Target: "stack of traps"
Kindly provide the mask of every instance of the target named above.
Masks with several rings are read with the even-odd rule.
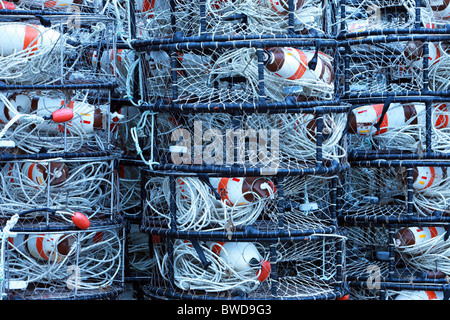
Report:
[[[343,177],[339,188],[340,200],[339,224],[345,226],[348,243],[346,259],[350,294],[355,299],[434,300],[448,300],[448,273],[449,249],[448,234],[448,141],[448,86],[450,78],[447,68],[449,7],[437,1],[423,1],[421,7],[410,1],[388,1],[360,3],[346,0],[341,6],[343,32],[341,53],[347,61],[342,67],[344,76],[341,97],[352,105],[348,117],[348,142],[350,169]]]
[[[116,60],[116,21],[110,16],[96,12],[92,3],[77,4],[55,1],[22,1],[13,3],[1,1],[6,8],[0,15],[0,75],[0,217],[2,229],[1,272],[1,299],[102,299],[116,297],[123,291],[123,226],[119,218],[120,210],[118,161],[120,154],[117,141],[123,116],[120,111],[111,108],[111,96],[120,81],[119,72],[112,62]],[[77,14],[66,11],[69,5]]]
[[[240,1],[200,1],[192,3],[156,1],[152,10],[136,14],[137,39],[134,43],[139,61],[141,112],[132,131],[137,160],[145,163],[141,171],[142,200],[140,230],[150,236],[149,246],[152,263],[144,264],[141,259],[136,260],[136,269],[145,266],[149,279],[143,290],[146,296],[153,298],[224,300],[228,299],[299,300],[340,298],[345,295],[343,273],[345,238],[339,233],[336,214],[338,175],[347,170],[345,141],[346,113],[349,105],[337,102],[337,44],[330,38],[336,26],[334,21],[336,5],[327,6],[321,1],[276,2]],[[133,152],[124,158],[131,162]]]

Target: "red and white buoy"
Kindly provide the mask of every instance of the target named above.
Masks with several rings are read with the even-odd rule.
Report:
[[[53,47],[62,39],[60,33],[56,30],[39,25],[35,25],[23,23],[0,23],[0,56],[7,56],[26,50],[26,55],[31,56],[41,48],[48,46]]]
[[[441,236],[445,234],[446,230],[444,227],[404,227],[397,231],[394,235],[394,245],[398,250],[402,251],[407,249],[409,253],[419,254],[424,251],[423,246],[427,242]]]
[[[18,178],[19,171],[18,173],[13,164],[7,165],[4,168],[3,173],[5,177],[8,176],[8,181],[13,182],[24,181],[34,185],[43,186],[48,184],[47,179],[50,178],[50,186],[56,186],[61,184],[65,182],[69,177],[69,171],[67,167],[64,163],[60,162],[52,162],[48,165],[47,163],[33,162],[26,162],[22,164],[18,164],[18,169],[23,177],[29,178],[25,180]]]
[[[256,270],[257,279],[261,282],[265,281],[270,276],[271,266],[269,261],[263,259],[256,247],[253,243],[247,242],[211,242],[209,244],[210,248],[214,253],[225,261],[227,265],[233,268],[237,272]]]
[[[435,291],[413,290],[403,290],[399,292],[399,293],[395,298],[395,300],[443,300],[444,296],[442,291]]]
[[[26,254],[39,261],[46,261],[55,262],[60,261],[70,254],[73,246],[76,243],[77,239],[75,235],[69,235],[61,233],[53,233],[37,234],[35,235],[18,233],[15,237],[10,237],[9,239],[10,247],[14,246],[23,253]]]
[[[275,192],[275,185],[269,180],[262,177],[235,177],[231,178],[225,177],[220,178],[210,178],[209,180],[211,184],[217,191],[221,197],[222,201],[229,206],[240,205],[247,205],[261,198],[266,198]]]
[[[269,48],[264,51],[264,56],[263,60],[267,70],[282,78],[292,80],[312,80],[317,81],[317,78],[328,84],[332,84],[334,77],[333,69],[330,63],[331,59],[325,53],[318,52],[316,68],[313,70],[308,68],[308,64],[313,58],[316,51],[306,50],[305,51],[290,47],[275,47],[273,48]]]
[[[434,166],[427,167],[415,167],[413,170],[413,188],[418,191],[421,191],[428,188],[441,185],[447,177],[447,167],[432,167]]]
[[[414,125],[425,125],[426,121],[425,104],[421,103],[409,104],[392,103],[386,113],[380,126],[380,130],[376,130],[374,126],[379,120],[383,109],[383,104],[366,105],[353,109],[349,116],[349,123],[348,132],[353,134],[364,135],[378,135],[393,129],[402,128],[407,124]],[[435,128],[440,129],[450,127],[449,117],[450,111],[445,104],[434,105],[435,109],[433,113],[432,124]]]

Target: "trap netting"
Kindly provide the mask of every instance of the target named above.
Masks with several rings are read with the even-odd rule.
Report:
[[[376,289],[372,284],[372,280],[384,281],[389,275],[389,232],[388,228],[373,226],[353,226],[349,225],[342,229],[342,234],[347,237],[346,250],[346,256],[345,273],[348,281],[366,281],[366,289]],[[352,297],[356,297],[362,293],[352,287],[350,293]]]
[[[0,27],[2,38],[0,50],[0,81],[11,86],[32,85],[57,85],[73,83],[94,84],[112,84],[116,76],[114,71],[110,64],[111,56],[117,61],[115,34],[115,20],[101,15],[57,15],[41,16],[40,19],[32,15],[4,15],[0,16],[1,20]],[[104,50],[100,52],[100,42]],[[102,59],[104,54],[103,64],[101,67]]]
[[[341,5],[341,31],[342,45],[340,53],[344,55],[344,63],[338,66],[343,69],[342,94],[352,98],[381,96],[386,97],[389,93],[414,95],[427,92],[439,93],[447,90],[448,82],[448,44],[449,38],[446,29],[446,20],[439,17],[439,13],[443,14],[449,10],[444,2],[434,1],[422,1],[422,7],[413,1],[369,1],[357,2],[349,1]]]
[[[131,221],[131,222],[126,233],[126,252],[127,252],[124,263],[125,263],[125,276],[130,282],[139,281],[143,281],[147,282],[153,275],[153,271],[155,270],[156,260],[152,252],[152,243],[158,242],[158,236],[152,236],[147,233],[140,231],[140,225],[139,221]]]
[[[138,1],[136,8],[136,22],[138,29],[138,37],[149,38],[157,38],[171,35],[175,32],[181,32],[186,36],[192,36],[211,35],[215,36],[242,35],[259,35],[268,36],[292,34],[297,35],[311,35],[316,36],[323,35],[329,32],[332,25],[330,13],[330,7],[334,7],[334,3],[317,0],[260,0],[256,1],[250,0],[236,0],[230,1],[214,0],[186,2],[177,0],[171,2],[167,1],[157,0],[152,2],[146,1]]]
[[[118,175],[115,165],[118,157],[109,155],[97,156],[87,153],[80,157],[66,157],[62,156],[40,160],[31,158],[13,159],[0,162],[1,171],[0,180],[0,215],[4,220],[19,212],[37,209],[46,209],[26,216],[18,223],[33,228],[62,228],[72,225],[72,217],[75,212],[81,212],[93,223],[110,223],[116,219],[119,213],[118,184]]]
[[[446,238],[446,229],[445,224],[424,224],[418,225],[410,224],[393,226],[381,225],[347,227],[344,234],[347,238],[346,273],[351,289],[351,294],[357,297],[365,293],[371,293],[375,296],[381,290],[393,285],[402,290],[420,290],[421,286],[441,284],[447,284],[449,255],[448,248],[449,244]],[[401,299],[408,299],[406,296]],[[407,287],[414,284],[411,288]],[[357,290],[362,288],[366,290]]]
[[[50,153],[69,152],[90,152],[113,149],[117,139],[120,123],[126,120],[119,112],[111,110],[109,101],[108,91],[104,90],[80,89],[76,87],[72,90],[35,90],[13,89],[0,92],[0,143],[4,146],[10,146],[15,148],[15,153],[30,154],[46,151]]]
[[[122,271],[123,267],[123,231],[121,225],[110,225],[87,230],[65,231],[41,231],[37,232],[9,230],[2,229],[3,242],[1,255],[1,289],[2,299],[14,300],[19,299],[33,300],[60,299],[100,299],[117,296],[123,289]]]
[[[118,138],[114,140],[114,144],[117,150],[121,150],[119,169],[119,186],[120,194],[119,198],[121,211],[125,217],[133,219],[134,218],[141,218],[141,199],[140,195],[141,189],[141,176],[140,167],[144,164],[136,159],[136,144],[131,133],[131,129],[137,125],[140,119],[141,115],[138,108],[133,105],[128,106],[121,106],[120,113],[124,116],[118,128]]]
[[[299,239],[293,238],[289,241],[279,240],[270,241],[257,239],[251,240],[218,240],[154,238],[153,251],[156,262],[154,274],[148,286],[143,289],[153,296],[163,296],[175,298],[206,299],[291,299],[299,300],[316,299],[334,299],[342,295],[342,274],[343,256],[342,251],[345,244],[345,238],[337,235],[325,234],[319,234]]]
[[[168,45],[162,50],[158,46],[146,53],[138,56],[143,69],[141,77],[150,101],[158,99],[169,99],[169,103],[174,102],[180,104],[193,103],[208,104],[247,104],[256,105],[262,98],[268,102],[284,102],[288,96],[295,101],[330,100],[334,98],[334,83],[335,79],[333,43],[322,42],[318,47],[313,41],[290,40],[292,41],[267,41],[257,47],[259,42],[243,41],[203,42],[187,42],[175,45]]]
[[[129,218],[141,218],[141,199],[140,195],[141,191],[141,176],[140,167],[135,165],[125,165],[121,164],[119,167],[119,186],[120,196],[119,194],[120,209],[123,215]]]
[[[418,2],[414,1],[384,0],[377,0],[359,1],[345,0],[340,2],[340,16],[339,20],[340,32],[346,38],[355,38],[368,35],[406,33],[410,34],[415,32],[420,33],[421,28],[434,29],[440,29],[445,33],[445,26],[448,22],[450,17],[450,7],[446,1],[437,0],[427,0]]]
[[[210,166],[220,168],[226,171],[229,166],[234,166],[275,173],[285,170],[293,174],[302,168],[311,167],[325,163],[331,167],[345,162],[347,152],[343,141],[347,118],[344,109],[330,107],[330,113],[325,106],[323,115],[319,110],[314,113],[246,113],[235,116],[228,113],[204,113],[184,114],[173,112],[165,112],[155,113],[147,111],[142,114],[140,122],[132,131],[134,142],[140,155],[146,159],[149,165],[178,165],[188,171]]]
[[[336,224],[336,197],[335,190],[336,176],[314,175],[285,177],[269,176],[236,176],[196,174],[167,174],[148,172],[144,177],[143,209],[142,229],[153,234],[162,230],[176,230],[184,234],[191,232],[211,232],[230,236],[249,233],[253,231],[263,236],[280,236],[286,234],[304,234],[312,232],[333,232]]]
[[[447,174],[448,163],[444,160],[434,161],[402,162],[392,162],[384,160],[372,161],[372,166],[366,166],[360,162],[356,162],[346,175],[343,196],[343,206],[342,217],[347,221],[367,220],[376,221],[417,221],[431,219],[436,222],[445,221],[448,213],[448,186],[449,180]]]
[[[347,66],[341,66],[345,71],[344,84],[344,93],[353,98],[363,97],[386,96],[386,93],[407,94],[405,93],[433,92],[437,93],[448,91],[448,67],[449,63],[448,44],[448,35],[437,36],[425,35],[406,35],[404,36],[383,36],[358,40],[349,40],[349,47],[343,51],[349,62]]]
[[[368,0],[366,1],[359,1],[345,0],[340,2],[340,16],[339,20],[340,32],[349,38],[356,37],[360,32],[369,31],[386,31],[394,29],[403,29],[412,28],[416,20],[416,1],[385,0],[377,1]]]

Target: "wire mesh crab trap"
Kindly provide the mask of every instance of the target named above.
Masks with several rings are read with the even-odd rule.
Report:
[[[147,56],[154,57],[149,65],[144,55],[140,54],[140,64],[147,68],[141,77],[146,85],[142,87],[143,100],[141,107],[142,113],[140,121],[136,127],[131,129],[137,152],[143,160],[150,164],[143,155],[164,170],[164,165],[187,164],[186,168],[177,170],[196,170],[196,166],[207,164],[221,165],[242,164],[248,167],[260,168],[275,171],[284,170],[291,172],[326,162],[339,162],[346,157],[346,150],[343,144],[348,106],[340,104],[334,97],[334,70],[319,49],[327,47],[331,50],[332,43],[304,41],[298,43],[301,47],[311,43],[314,47],[308,64],[306,53],[292,46],[295,41],[243,42],[210,42],[192,43],[188,41],[174,45],[146,46]],[[252,60],[240,65],[228,58],[242,59],[249,50],[253,52]],[[294,66],[290,71],[270,71],[266,67],[272,63],[289,69],[290,62]],[[173,53],[160,50],[162,46]],[[180,54],[184,45],[187,51]],[[138,42],[137,47],[141,46],[145,42]],[[236,159],[235,147],[239,151]],[[221,76],[212,75],[217,71]],[[220,52],[228,56],[224,59]],[[264,56],[268,60],[265,67]],[[188,49],[198,46],[196,50]]]
[[[361,2],[347,1],[341,2],[340,32],[338,37],[342,46],[338,52],[344,56],[344,63],[339,66],[344,69],[341,90],[342,97],[353,98],[383,97],[403,95],[425,95],[446,96],[448,79],[447,71],[448,45],[447,16],[445,19],[447,4],[429,0],[416,2],[412,1],[365,1]]]
[[[349,146],[352,150],[349,155],[350,159],[361,160],[372,160],[380,158],[387,159],[448,159],[448,141],[447,130],[449,113],[447,106],[448,98],[442,97],[399,97],[395,98],[389,98],[380,103],[379,99],[366,104],[362,103],[355,104],[349,114],[348,135]]]
[[[380,160],[351,161],[351,168],[346,176],[345,192],[337,192],[342,196],[338,212],[339,225],[345,226],[346,232],[341,232],[347,237],[346,272],[353,297],[357,299],[384,299],[386,292],[379,287],[392,285],[405,290],[412,282],[417,288],[436,285],[445,285],[449,282],[446,269],[448,257],[447,248],[449,243],[447,230],[449,218],[446,212],[445,177],[442,173],[447,171],[448,162],[444,160]],[[424,293],[413,293],[409,297],[407,291],[397,299],[415,299]],[[426,290],[443,290],[438,288]]]
[[[1,147],[17,147],[16,152],[26,153],[51,152],[76,152],[82,150],[104,150],[111,149],[114,136],[117,136],[117,124],[122,117],[119,110],[112,111],[110,107],[111,92],[116,86],[118,63],[113,19],[89,14],[74,14],[69,11],[51,15],[51,12],[30,10],[7,10],[1,13],[0,18],[5,38],[2,42],[0,67],[3,71],[1,76],[0,137]],[[96,22],[91,24],[94,17]]]
[[[223,39],[217,42],[205,40],[195,41],[181,33],[170,38],[133,41],[132,45],[137,50],[140,69],[142,103],[140,107],[144,111],[140,122],[132,134],[139,155],[147,152],[155,163],[173,163],[172,159],[168,159],[168,153],[174,154],[183,150],[192,151],[188,145],[174,146],[169,139],[173,139],[173,133],[195,135],[199,122],[205,126],[199,129],[203,138],[203,129],[211,141],[221,129],[222,138],[226,136],[225,130],[233,128],[264,133],[270,129],[275,129],[290,139],[280,141],[287,144],[281,147],[281,168],[289,170],[315,162],[314,154],[318,148],[318,162],[322,162],[322,149],[326,154],[326,158],[335,160],[344,156],[345,150],[339,145],[347,106],[342,106],[334,99],[335,73],[333,65],[334,41],[316,38],[312,40],[305,37],[299,40],[261,40],[255,41]],[[263,157],[262,151],[256,157],[253,149],[250,161]],[[219,149],[213,154],[218,158],[223,156]],[[230,6],[239,4],[233,2],[225,5]],[[268,136],[259,139],[276,139]],[[307,142],[299,144],[305,137]],[[262,160],[267,164],[268,158]],[[323,139],[324,131],[327,137]]]
[[[148,157],[153,157],[155,162],[164,163],[197,165],[202,164],[228,165],[239,164],[255,167],[292,170],[325,162],[343,162],[347,154],[345,148],[346,106],[319,106],[307,108],[293,109],[271,109],[267,113],[243,112],[232,114],[232,111],[220,112],[198,112],[191,114],[186,112],[180,113],[172,110],[155,113],[143,112],[140,124],[135,129],[134,138],[137,147]]]
[[[448,21],[450,9],[445,1],[434,0],[414,1],[382,0],[354,1],[350,0],[339,1],[340,5],[340,18],[338,22],[341,39],[345,39],[363,37],[384,34],[384,35],[395,34],[446,33],[446,25]]]
[[[104,52],[108,58],[105,62],[109,62],[109,54],[113,54],[116,62],[116,48],[115,21],[110,18],[100,15],[65,12],[58,15],[26,10],[8,11],[1,14],[2,42],[0,67],[2,71],[0,78],[2,82],[11,86],[30,85],[48,86],[75,83],[93,84],[104,83],[112,84],[114,80],[114,73],[110,64],[100,66]]]
[[[318,234],[299,238],[293,237],[289,241],[258,238],[236,239],[224,241],[212,238],[206,239],[192,237],[174,239],[163,237],[153,238],[152,253],[156,259],[155,272],[149,285],[143,288],[148,295],[154,297],[166,297],[178,299],[241,300],[250,300],[293,299],[298,300],[321,299],[335,299],[342,295],[343,282],[342,278],[343,248],[346,239],[335,234]]]
[[[345,107],[325,107],[308,109],[314,113],[296,113],[292,112],[268,114],[248,113],[234,116],[228,113],[207,113],[185,114],[173,112],[163,112],[155,113],[148,111],[144,112],[139,125],[132,129],[136,147],[139,151],[138,159],[141,159],[153,168],[203,173],[231,172],[235,169],[254,173],[255,175],[319,173],[332,172],[338,167],[345,166],[346,153],[344,128],[346,124],[346,114],[341,112]],[[326,112],[338,109],[340,113]]]
[[[8,157],[3,154],[1,182],[1,217],[7,219],[18,212],[37,209],[46,209],[22,220],[35,228],[63,228],[72,225],[73,213],[80,212],[86,216],[93,224],[105,221],[113,222],[117,220],[119,215],[118,182],[118,171],[116,167],[118,156],[113,154],[86,154],[77,154],[72,157],[62,154],[58,157],[54,154],[47,154],[47,159],[38,157],[20,158]]]
[[[294,41],[245,41],[195,42],[187,41],[177,43],[156,45],[144,40],[133,43],[141,51],[138,60],[143,70],[140,76],[142,81],[141,92],[143,99],[140,107],[143,112],[137,126],[131,130],[137,154],[150,168],[193,172],[228,172],[233,165],[241,166],[243,170],[250,170],[257,175],[282,173],[295,174],[311,173],[307,169],[322,170],[344,163],[346,152],[344,144],[347,105],[341,105],[334,97],[334,68],[330,63],[332,59],[320,50],[333,52],[334,42],[302,40]],[[308,58],[304,51],[294,48],[295,44],[301,48],[312,45],[314,49]],[[251,52],[252,58],[244,64],[236,63],[233,59],[246,58],[245,52]],[[268,69],[268,65],[273,65],[273,72]],[[219,78],[214,75],[215,71],[220,72]]]
[[[279,176],[261,176],[217,175],[188,173],[180,174],[156,171],[143,174],[145,180],[143,198],[143,213],[142,228],[149,232],[160,229],[173,230],[182,234],[193,232],[217,233],[225,237],[255,232],[264,237],[295,235],[299,236],[311,233],[330,233],[336,230],[336,202],[336,177],[330,174],[285,177]]]
[[[76,86],[69,90],[53,90],[49,91],[29,90],[13,90],[0,93],[1,98],[0,135],[2,146],[15,148],[14,152],[18,154],[33,154],[41,152],[59,153],[92,152],[109,150],[113,149],[118,137],[118,128],[124,116],[119,113],[110,109],[108,94],[109,90],[82,90]]]
[[[3,229],[3,238],[1,268],[2,273],[1,286],[3,299],[11,300],[22,299],[28,300],[105,299],[115,297],[123,291],[123,228],[121,224],[113,224],[94,227],[87,230],[39,231],[28,231],[22,228],[16,228],[13,224],[8,226],[8,230]]]
[[[332,249],[327,253],[340,255],[345,238],[336,234],[336,173],[344,169],[337,164],[324,171],[294,176],[275,176],[242,174],[219,174],[154,170],[143,170],[143,215],[141,230],[152,235],[153,248],[161,247],[160,242],[169,246],[165,255],[154,252],[156,261],[153,279],[161,277],[167,281],[167,272],[177,274],[179,267],[186,265],[181,271],[180,278],[172,281],[170,285],[151,282],[148,289],[149,296],[164,296],[172,298],[183,298],[187,295],[197,299],[220,299],[235,294],[233,287],[253,287],[261,281],[244,279],[240,276],[236,275],[227,280],[215,273],[225,271],[206,272],[197,265],[199,261],[205,262],[205,252],[204,244],[213,240],[226,243],[237,248],[229,250],[244,250],[243,246],[254,246],[253,242],[267,242],[272,245],[295,249],[296,253],[308,262],[307,254],[314,262],[324,253],[316,245],[308,246],[302,241],[320,238],[325,241],[340,242],[338,253]],[[309,279],[304,281],[292,270],[271,275],[276,281],[266,293],[258,291],[249,296],[239,293],[234,299],[334,299],[343,294],[341,284],[333,290],[330,286],[324,289],[325,282],[318,283]],[[197,273],[192,279],[178,280],[193,277],[191,268],[205,275],[196,285]],[[179,265],[175,264],[171,267],[166,267],[167,259],[177,259]],[[258,256],[257,265],[268,267],[268,263]],[[188,255],[177,253],[175,248],[191,251]],[[195,252],[199,253],[197,258],[189,257]],[[240,288],[238,292],[254,291]],[[290,264],[296,258],[287,258]],[[320,248],[322,241],[317,241]],[[206,260],[213,260],[212,256]],[[196,287],[198,292],[192,291]]]
[[[167,36],[175,32],[181,32],[187,37],[206,36],[222,36],[227,37],[231,34],[238,36],[259,35],[267,36],[306,35],[314,37],[328,35],[335,24],[335,15],[330,12],[335,9],[334,3],[330,1],[310,0],[255,1],[237,0],[230,1],[200,0],[189,3],[177,0],[171,1],[158,1],[138,1],[136,7],[136,23],[139,31],[137,35],[146,38],[155,38]]]
[[[404,35],[384,35],[345,40],[339,52],[344,56],[345,63],[339,66],[343,69],[342,73],[345,75],[342,80],[341,93],[343,97],[352,99],[365,98],[374,98],[405,95],[406,96],[421,95],[448,96],[448,80],[447,65],[448,55],[447,51],[448,34],[437,35],[419,34],[406,34]]]
[[[142,76],[142,81],[146,87],[143,97],[154,103],[160,98],[162,104],[187,107],[201,104],[208,104],[210,109],[216,107],[233,106],[243,108],[264,110],[263,106],[257,105],[264,102],[268,104],[265,108],[292,105],[300,101],[327,100],[328,105],[334,105],[330,100],[334,99],[335,66],[333,46],[337,45],[333,40],[318,39],[312,40],[305,39],[301,40],[228,41],[212,42],[185,42],[174,44],[158,44],[150,45],[145,41],[135,41],[136,48],[143,47],[148,51],[139,55],[140,62],[145,72]]]
[[[353,15],[358,18],[355,23],[354,33],[344,26],[352,24],[352,20],[343,18],[341,39],[346,39],[342,43],[345,47],[340,51],[349,53],[343,66],[346,76],[343,94],[351,98],[368,97],[387,97],[391,95],[434,95],[439,96],[446,95],[446,87],[448,82],[446,69],[448,33],[445,20],[438,18],[437,11],[445,10],[446,5],[442,3],[423,1],[421,7],[415,4],[406,2],[397,3],[389,10],[390,3],[379,1],[358,5],[356,11],[367,9],[365,15],[360,13]],[[367,19],[363,18],[369,13],[373,14]],[[346,16],[345,8],[341,13]],[[402,11],[398,9],[404,7]]]
[[[437,287],[448,284],[447,267],[448,256],[447,225],[438,223],[415,223],[401,225],[389,224],[359,223],[361,224],[349,224],[343,233],[347,238],[346,266],[345,270],[350,289],[350,294],[353,299],[383,299],[383,287],[396,286],[401,289],[405,289],[409,286],[414,290],[419,290],[420,287],[433,286]],[[404,296],[402,300],[409,300]]]
[[[343,192],[341,211],[339,213],[340,218],[344,221],[362,222],[367,221],[382,223],[397,222],[405,223],[428,222],[448,222],[447,209],[446,183],[447,179],[446,173],[449,162],[442,160],[425,160],[421,161],[391,160],[374,160],[373,162],[355,161],[351,169],[345,184],[346,191]]]

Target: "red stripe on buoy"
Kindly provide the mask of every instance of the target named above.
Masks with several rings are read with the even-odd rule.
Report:
[[[32,172],[34,167],[35,167],[35,164],[34,163],[30,165],[28,169],[28,173],[26,174],[28,174],[28,178],[32,180],[33,180],[33,176]],[[38,182],[39,184],[39,181]]]
[[[34,47],[35,48],[31,49],[32,52],[37,50],[37,39],[39,36],[39,32],[36,26],[25,26],[25,32],[24,37],[23,50],[24,50],[30,47]],[[29,54],[32,55],[33,53]]]
[[[429,227],[430,231],[431,238],[433,238],[437,236],[438,234],[438,233],[435,227]]]
[[[445,128],[448,126],[449,120],[449,116],[447,115],[439,115],[435,123],[435,127],[438,129]],[[438,106],[437,109],[444,112],[448,112],[448,110],[446,104],[442,104]]]
[[[429,300],[433,300],[437,299],[437,296],[435,292],[433,291],[426,291],[426,293],[428,297]]]
[[[388,118],[386,113],[380,126],[380,130],[375,133],[377,134],[383,133],[387,132],[388,124]],[[377,105],[373,105],[373,107],[376,113],[377,117],[377,121],[378,121],[382,113],[383,107],[385,105],[381,104],[375,104]],[[382,129],[383,128],[385,129]]]
[[[51,8],[56,7],[54,6],[58,3],[56,1],[52,0],[51,1],[47,1],[44,3],[44,7],[47,8]]]
[[[38,252],[40,256],[46,260],[50,260],[49,259],[44,252],[43,248],[43,244],[44,236],[46,236],[42,234],[38,236],[36,240],[36,247]]]
[[[296,49],[297,53],[298,52],[301,62],[297,70],[294,75],[288,78],[290,80],[294,80],[302,78],[307,68],[307,59],[305,53],[300,50]]]
[[[226,243],[224,242],[217,242],[217,244],[213,245],[212,250],[215,254],[220,255],[221,249],[222,251],[223,245]]]
[[[433,183],[435,179],[436,175],[436,173],[434,167],[429,167],[431,172],[431,175],[430,180],[426,186],[424,187],[426,188],[430,187]]]
[[[229,181],[229,178],[223,177],[225,178],[221,178],[221,179],[218,186],[218,192],[220,195],[223,202],[228,201],[231,207],[233,204],[230,200],[228,196],[227,190],[227,186]]]

